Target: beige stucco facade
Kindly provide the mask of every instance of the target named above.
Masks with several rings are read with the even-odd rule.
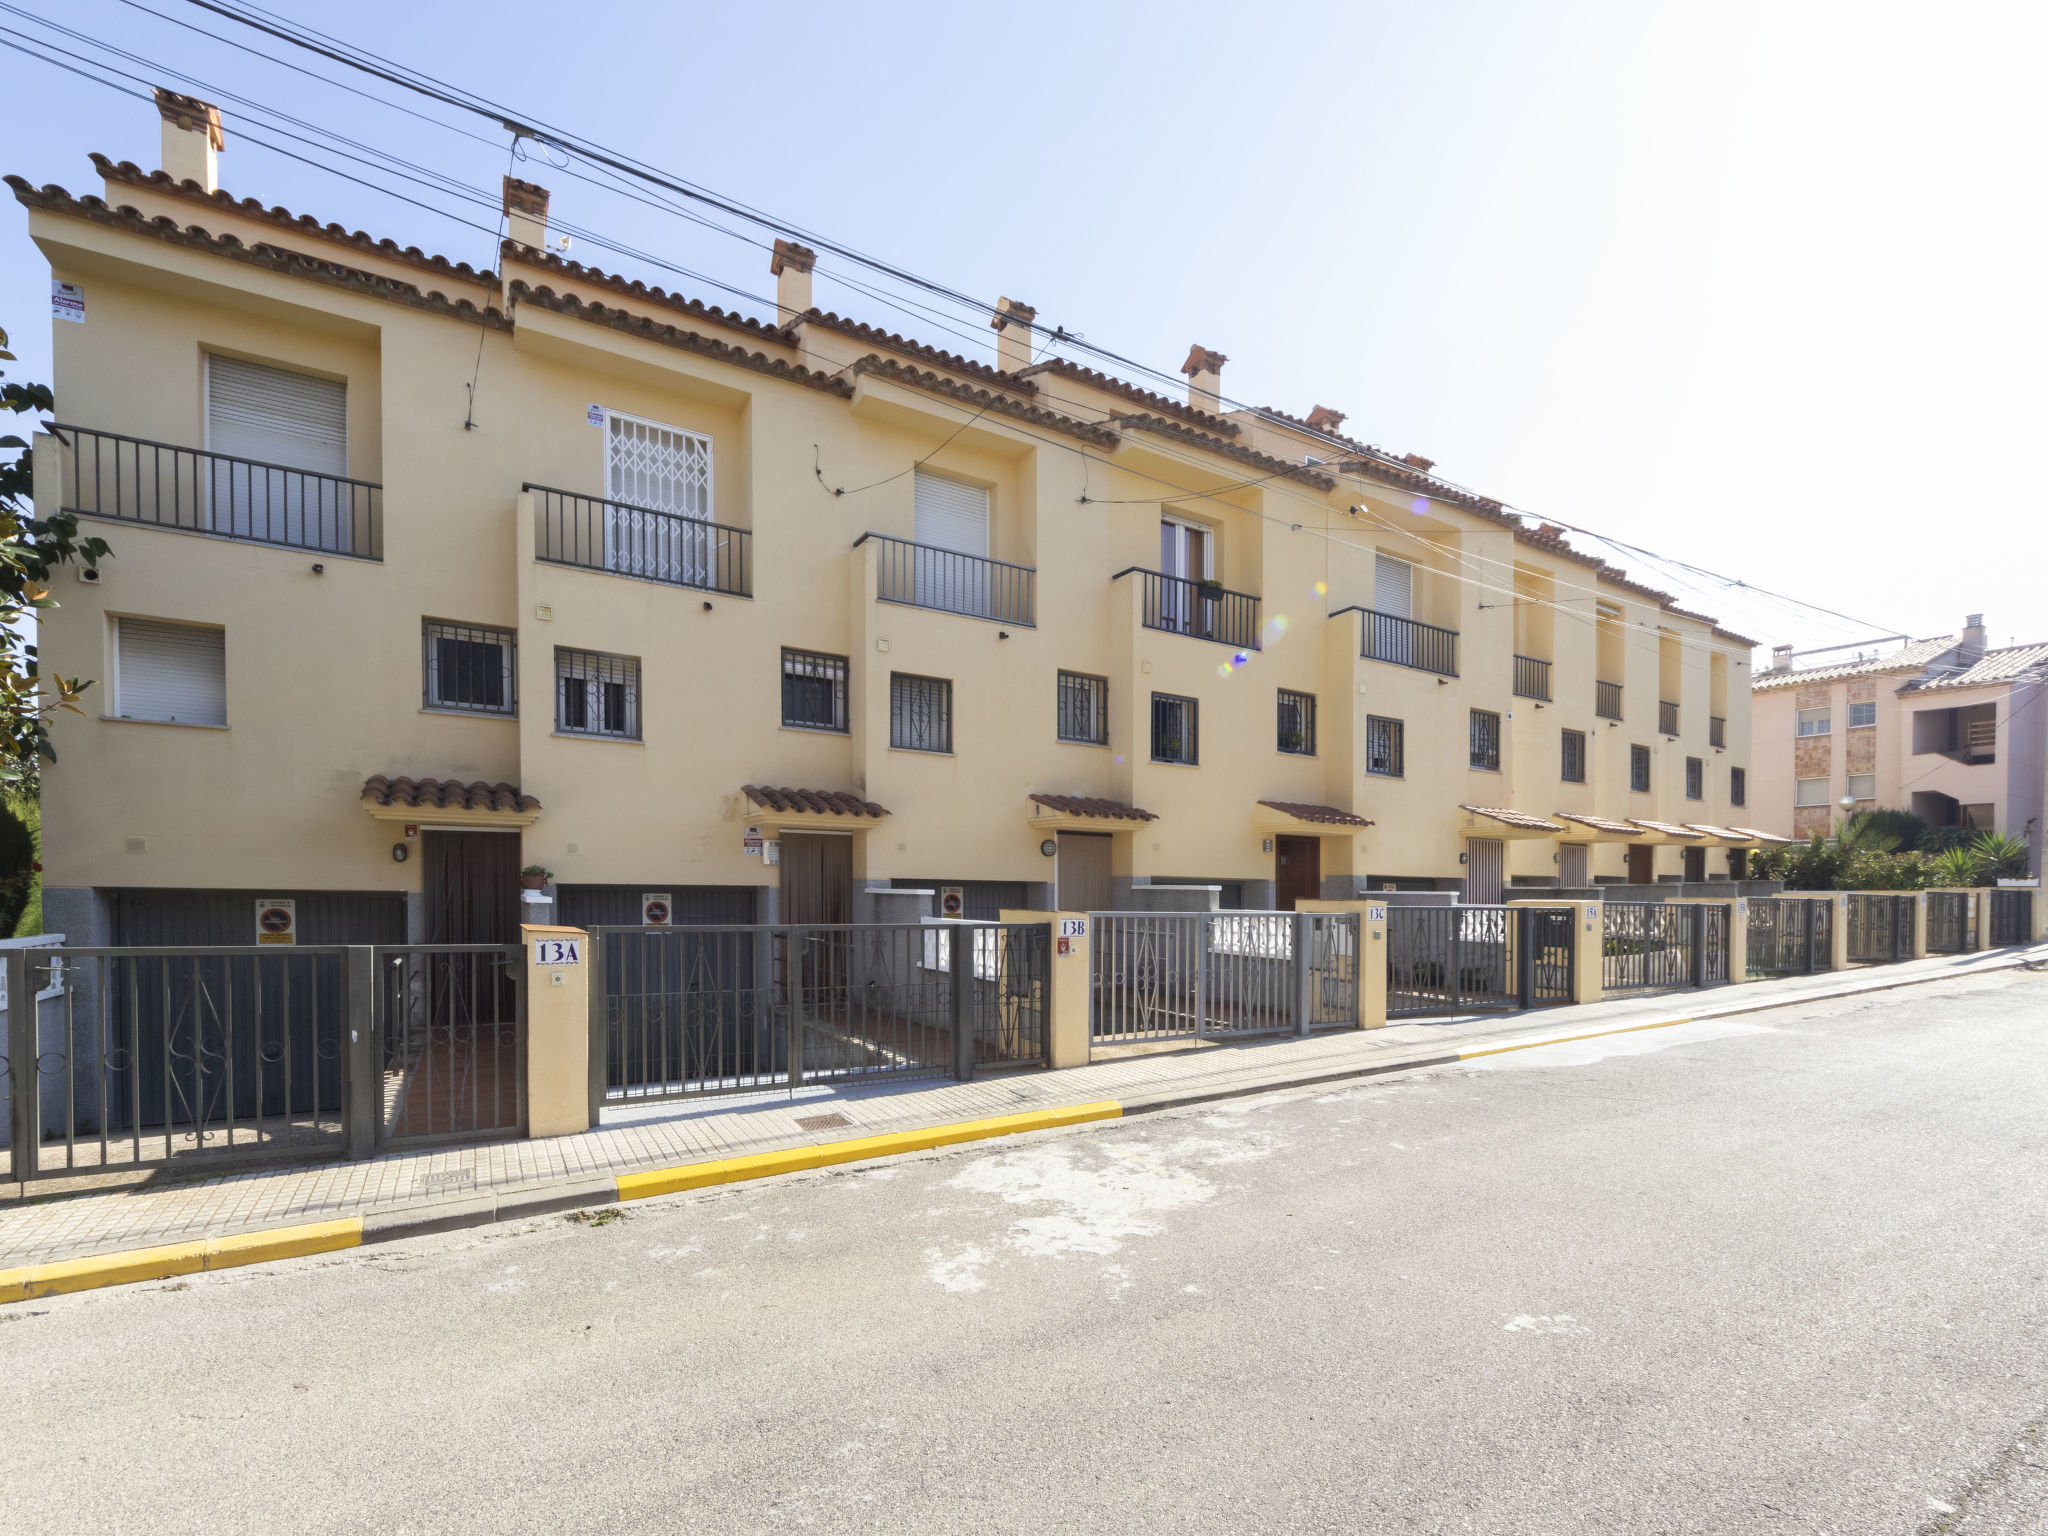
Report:
[[[207,446],[206,359],[217,353],[346,384],[348,476],[381,488],[376,559],[148,524],[132,501],[93,523],[115,550],[96,585],[66,573],[42,634],[44,665],[101,680],[83,717],[60,717],[44,795],[46,883],[56,892],[273,889],[421,895],[423,859],[394,860],[405,828],[505,826],[560,887],[751,888],[768,917],[783,868],[744,844],[746,830],[846,833],[855,882],[991,882],[1011,905],[1054,906],[1059,864],[1040,850],[1060,829],[1104,832],[1118,882],[1236,882],[1247,905],[1273,899],[1276,836],[1316,837],[1327,895],[1392,881],[1457,886],[1472,838],[1502,840],[1508,880],[1555,880],[1563,844],[1585,846],[1588,878],[1621,878],[1634,842],[1665,878],[1685,870],[1684,847],[1731,848],[1749,838],[1511,826],[1484,810],[1724,827],[1756,819],[1729,791],[1749,757],[1748,643],[1419,466],[1274,414],[1212,411],[1014,350],[1004,371],[810,311],[789,326],[745,320],[506,242],[498,275],[463,268],[103,161],[106,201],[16,186],[55,277],[85,290],[86,322],[54,327],[59,422],[157,445]],[[745,534],[744,593],[544,559],[548,488],[603,498],[606,446],[593,406],[710,440],[709,521]],[[1002,619],[879,599],[888,539],[913,537],[913,465],[987,491],[989,557],[1029,572],[1029,609]],[[121,719],[116,623],[125,616],[224,629],[225,727]],[[422,634],[431,620],[516,634],[517,713],[465,714],[425,707]],[[1159,625],[1144,573],[1160,566],[1163,515],[1208,536],[1212,580],[1252,602],[1249,633],[1231,645]],[[637,728],[627,740],[565,732],[557,714],[557,647],[637,660]],[[1362,656],[1379,554],[1414,563],[1413,618],[1455,633],[1456,666],[1437,671]],[[784,724],[782,648],[846,658],[844,731]],[[512,786],[530,809],[447,812],[365,804],[371,776]],[[892,747],[891,676],[950,683],[951,751]],[[1062,670],[1106,680],[1107,744],[1059,740],[1054,699]],[[38,509],[82,506],[77,440],[37,441]],[[1155,761],[1154,694],[1197,701],[1198,762]],[[745,787],[783,786],[856,796],[886,816],[775,811]],[[1283,751],[1275,729],[1280,689],[1315,699],[1313,752]],[[1401,775],[1368,773],[1368,718],[1403,723]],[[1471,710],[1501,716],[1498,768],[1473,767]],[[1118,802],[1147,821],[1049,811],[1033,794]],[[1548,663],[1545,698],[1516,695],[1516,656]],[[1563,778],[1564,731],[1585,734],[1585,782]],[[1620,683],[1620,719],[1596,714],[1596,682]],[[1649,787],[1631,789],[1631,747],[1650,753]],[[1261,802],[1341,813],[1322,821]]]

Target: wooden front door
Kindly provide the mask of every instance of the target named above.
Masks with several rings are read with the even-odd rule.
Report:
[[[1062,911],[1083,913],[1110,910],[1113,900],[1111,878],[1112,838],[1103,834],[1060,832],[1058,838],[1056,906]]]
[[[1685,880],[1691,882],[1698,882],[1706,880],[1706,851],[1704,847],[1690,846],[1683,849],[1683,872]]]
[[[519,942],[521,837],[515,832],[427,831],[422,834],[425,942],[429,944],[511,944]]]
[[[1319,898],[1321,892],[1320,837],[1278,836],[1275,840],[1275,867],[1276,907],[1281,910],[1295,911],[1298,900]]]
[[[786,833],[780,839],[780,921],[791,924],[842,924],[850,922],[851,874],[851,838],[844,836]]]
[[[1629,845],[1627,853],[1628,882],[1633,885],[1649,885],[1654,883],[1654,849],[1648,845]]]

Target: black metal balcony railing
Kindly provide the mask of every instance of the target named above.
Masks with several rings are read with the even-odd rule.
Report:
[[[1618,721],[1623,719],[1623,686],[1618,683],[1596,681],[1596,717]]]
[[[529,483],[521,488],[535,497],[536,531],[535,555],[538,560],[677,586],[751,597],[751,531]]]
[[[70,443],[65,509],[77,513],[178,531],[381,560],[382,487],[376,484],[70,425],[56,425],[51,430]]]
[[[1679,706],[1677,702],[1660,699],[1659,708],[1659,732],[1673,737],[1679,735]]]
[[[868,532],[855,541],[854,548],[871,541],[877,545],[877,599],[1021,626],[1034,625],[1035,569]]]
[[[1550,677],[1551,665],[1549,661],[1516,654],[1513,659],[1514,663],[1513,691],[1515,695],[1543,701],[1551,699]]]
[[[1457,631],[1366,608],[1346,608],[1338,613],[1357,611],[1361,616],[1360,657],[1408,667],[1445,676],[1457,676]]]
[[[1139,567],[1129,567],[1112,577],[1112,581],[1134,573],[1143,577],[1143,624],[1149,628],[1204,639],[1246,650],[1260,649],[1259,598],[1230,590],[1213,583],[1190,581]]]
[[[1716,748],[1726,748],[1726,721],[1724,717],[1713,717],[1709,716],[1709,745]]]

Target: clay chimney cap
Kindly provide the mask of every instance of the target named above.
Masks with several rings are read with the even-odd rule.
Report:
[[[1319,431],[1338,432],[1347,414],[1319,404],[1312,409],[1307,418],[1307,426]]]
[[[159,87],[154,90],[155,102],[163,119],[186,131],[206,133],[213,148],[217,151],[225,149],[218,107],[197,98]]]
[[[1007,324],[1018,321],[1028,325],[1035,320],[1037,313],[1035,307],[1001,296],[990,326],[999,331]]]
[[[774,242],[771,260],[771,275],[780,276],[786,267],[800,273],[810,273],[814,268],[818,254],[812,249],[795,242],[778,237]]]
[[[1228,361],[1227,356],[1198,345],[1193,345],[1180,371],[1191,375],[1203,372],[1219,372]]]
[[[1419,454],[1410,452],[1404,455],[1401,462],[1423,473],[1427,473],[1434,469],[1435,461]]]
[[[503,179],[503,201],[505,212],[516,212],[544,220],[547,216],[550,196],[548,188],[507,175]]]

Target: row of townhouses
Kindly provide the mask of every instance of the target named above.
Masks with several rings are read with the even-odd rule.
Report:
[[[98,679],[86,716],[61,718],[45,790],[47,922],[82,943],[248,943],[259,899],[293,897],[303,942],[503,941],[519,918],[521,868],[542,865],[561,921],[839,922],[918,910],[1165,905],[1204,885],[1226,906],[1290,908],[1302,896],[1427,889],[1492,902],[1514,887],[1728,878],[1759,842],[1748,781],[1751,642],[1408,458],[1345,437],[1340,412],[1228,409],[1219,352],[1193,347],[1183,400],[1036,350],[1025,304],[996,308],[990,360],[966,357],[813,306],[811,250],[775,245],[776,313],[755,319],[567,260],[549,247],[547,190],[508,178],[499,270],[484,271],[221,191],[219,116],[203,102],[160,92],[163,170],[94,157],[103,197],[9,179],[56,284],[56,427],[34,445],[38,509],[74,508],[114,545],[99,580],[68,574],[42,635],[45,666]]]

